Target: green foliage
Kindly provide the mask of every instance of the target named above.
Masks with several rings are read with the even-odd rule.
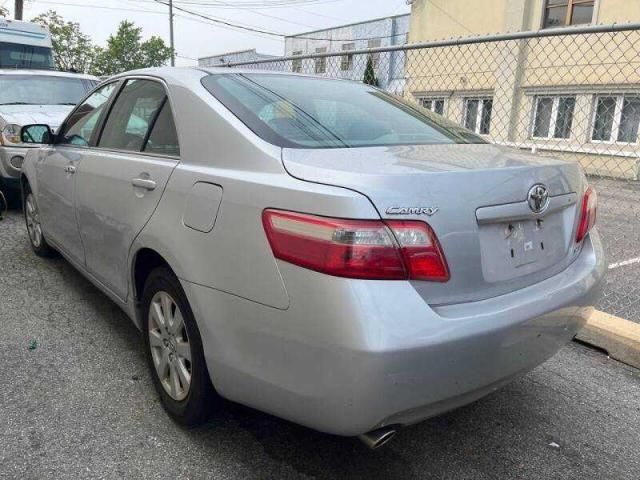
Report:
[[[73,22],[65,22],[64,19],[53,10],[50,10],[34,18],[31,21],[48,27],[51,34],[54,59],[56,69],[65,71],[88,72],[91,68],[95,53],[95,48],[92,43],[90,37],[84,34],[80,29],[80,24]]]
[[[53,10],[49,11],[32,19],[32,22],[47,26],[51,33],[55,66],[59,70],[89,73],[97,75],[111,75],[130,70],[149,67],[155,67],[165,65],[171,57],[171,50],[160,37],[154,36],[142,42],[142,28],[138,27],[132,22],[124,21],[119,24],[117,32],[109,37],[105,48],[94,45],[89,36],[82,32],[78,23],[72,22],[67,22]]]
[[[378,80],[376,77],[374,66],[373,59],[371,55],[368,56],[366,67],[364,72],[363,83],[374,86],[378,86]]]
[[[117,32],[108,38],[106,48],[97,48],[95,59],[91,73],[98,75],[111,75],[125,71],[149,67],[158,67],[166,64],[171,57],[171,50],[160,37],[154,36],[142,42],[142,28],[135,26],[134,22],[124,21],[119,24]]]

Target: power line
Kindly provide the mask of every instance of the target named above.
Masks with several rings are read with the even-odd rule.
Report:
[[[174,8],[181,11],[212,22],[230,27],[257,33],[279,37],[293,37],[297,39],[302,39],[331,42],[350,42],[371,40],[392,38],[405,36],[405,33],[383,36],[377,36],[357,38],[341,39],[310,37],[304,36],[304,34],[298,35],[290,35],[282,33],[264,30],[256,27],[238,24],[226,19],[218,18],[209,16],[197,11],[189,10],[174,4]],[[168,6],[168,3],[162,0],[153,0],[154,2]],[[322,29],[323,30],[329,30],[332,28]]]

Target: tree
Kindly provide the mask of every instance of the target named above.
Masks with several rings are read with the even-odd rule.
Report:
[[[50,10],[34,18],[31,21],[48,27],[51,34],[54,60],[56,69],[65,71],[86,72],[90,70],[95,56],[95,48],[92,43],[90,37],[84,34],[80,29],[80,24],[73,22],[65,22],[64,19],[53,10]]]
[[[9,12],[7,8],[0,6],[0,17],[9,17]]]
[[[111,75],[125,71],[142,68],[163,66],[171,57],[172,51],[160,37],[154,36],[143,42],[141,39],[142,35],[142,28],[136,26],[132,21],[122,21],[119,25],[117,32],[108,38],[106,48],[99,48],[96,52],[95,62],[91,72],[96,75]]]
[[[366,84],[374,86],[378,86],[378,80],[376,77],[373,60],[373,58],[370,54],[367,59],[367,62],[364,74],[363,81]]]

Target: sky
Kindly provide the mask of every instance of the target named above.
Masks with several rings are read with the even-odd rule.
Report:
[[[176,6],[208,16],[272,32],[292,34],[393,15],[408,13],[410,8],[404,0],[173,0]],[[83,32],[87,34],[99,45],[103,45],[108,37],[122,20],[130,20],[143,28],[143,36],[159,35],[169,44],[169,30],[168,7],[152,0],[25,0],[24,19],[28,20],[50,9],[54,10],[66,20],[79,23]],[[279,37],[240,31],[213,24],[207,20],[176,9],[174,32],[177,65],[194,65],[198,57],[253,48],[262,53],[280,55],[284,54],[284,40]],[[12,16],[14,0],[0,0],[0,5],[8,8]]]

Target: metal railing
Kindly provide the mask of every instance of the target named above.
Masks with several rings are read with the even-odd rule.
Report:
[[[345,51],[337,41],[314,45],[327,47],[327,53],[234,63],[229,67],[303,73],[367,82],[401,96],[463,125],[496,143],[580,163],[599,193],[599,225],[612,268],[601,306],[606,311],[640,321],[640,261],[628,262],[640,256],[640,23],[563,28],[452,39],[390,47]]]

